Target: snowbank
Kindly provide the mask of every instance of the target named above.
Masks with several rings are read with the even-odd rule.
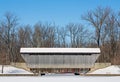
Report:
[[[120,74],[120,66],[115,65],[117,66],[113,65],[102,69],[99,69],[91,73],[88,74]]]
[[[18,68],[8,65],[6,66],[4,66],[4,73],[3,74],[33,74],[23,69]],[[2,66],[0,64],[0,74],[2,74],[1,72],[2,70]]]

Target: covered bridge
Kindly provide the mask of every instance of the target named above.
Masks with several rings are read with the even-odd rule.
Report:
[[[42,72],[46,73],[63,72],[71,72],[75,73],[76,72],[80,73],[84,70],[88,71],[89,70],[93,67],[95,62],[99,56],[100,54],[100,49],[98,48],[22,48],[21,47],[20,52],[27,65],[33,72],[37,72],[42,73]]]

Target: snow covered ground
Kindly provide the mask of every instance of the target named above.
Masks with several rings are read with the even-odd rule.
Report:
[[[18,68],[8,65],[6,66],[4,66],[4,73],[2,74],[33,74],[23,69]],[[2,68],[1,64],[0,67],[0,73],[1,75]]]
[[[43,77],[39,76],[33,77],[35,76],[28,76],[30,77],[26,76],[20,77],[22,76],[14,77],[7,77],[3,76],[5,77],[0,77],[0,82],[9,82],[7,81],[12,82],[17,82],[15,81],[20,82],[120,82],[120,76],[116,76],[112,77],[113,76],[109,77],[101,76],[102,77],[96,76],[98,77],[94,76],[45,76]]]
[[[91,73],[89,74],[120,74],[120,66],[116,65],[118,66],[115,65],[114,65],[101,69],[97,69],[99,70],[94,71]],[[6,66],[4,66],[4,74],[32,74],[32,73],[27,71],[23,69],[18,68],[8,65]],[[64,76],[65,75],[70,76],[74,76],[74,74],[53,74],[55,73],[51,74],[51,76],[60,76],[58,75]],[[1,64],[0,67],[0,73],[1,75],[2,68]],[[50,74],[45,75],[48,76],[50,76]]]
[[[37,76],[0,76],[0,82],[9,82],[7,81],[13,82],[17,82],[15,81],[20,82],[120,82],[120,76],[80,76],[78,75],[76,76],[72,74],[68,75],[70,74],[59,75],[58,73],[58,77],[55,73],[55,76],[53,73],[53,75]],[[5,66],[4,71],[4,73],[9,74],[29,74],[29,72],[25,71],[26,70],[16,68],[11,66]],[[117,66],[112,66],[102,69],[97,70],[92,73],[98,73],[100,74],[103,73],[101,74],[106,73],[115,73],[113,74],[117,73],[116,74],[120,73],[120,68]],[[0,67],[0,73],[1,71],[1,65]]]
[[[101,69],[99,69],[89,74],[120,74],[120,66],[116,65],[114,65]]]

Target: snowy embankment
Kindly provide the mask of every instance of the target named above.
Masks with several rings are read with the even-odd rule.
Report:
[[[5,66],[7,65],[4,66],[3,74],[32,74],[34,74],[23,69],[17,68],[9,65]],[[2,66],[0,64],[0,74],[2,74],[1,71],[2,73]]]
[[[101,69],[97,69],[99,70],[94,71],[91,73],[88,74],[120,74],[120,66],[116,65],[114,65]]]

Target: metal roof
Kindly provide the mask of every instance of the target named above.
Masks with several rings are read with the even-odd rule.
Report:
[[[20,53],[100,53],[100,49],[98,48],[21,48],[20,51]]]

